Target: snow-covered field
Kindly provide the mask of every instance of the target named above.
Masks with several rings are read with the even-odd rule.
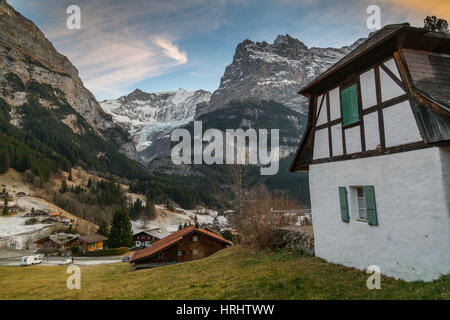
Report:
[[[43,224],[25,225],[25,221],[30,218],[26,218],[21,215],[14,215],[16,216],[0,217],[0,238],[6,237],[14,235],[33,232],[41,229],[48,226],[48,224]]]
[[[156,228],[161,228],[161,234],[165,236],[178,230],[180,223],[183,227],[184,224],[194,224],[194,217],[197,216],[197,220],[200,225],[205,224],[213,224],[214,219],[217,215],[217,212],[213,210],[205,209],[203,214],[197,214],[195,210],[186,210],[178,208],[176,210],[183,210],[183,213],[173,212],[168,211],[164,206],[156,205],[156,207],[158,214],[156,219],[144,223],[143,221],[132,221],[133,233],[136,233],[140,231]],[[218,216],[217,219],[222,230],[228,227],[228,221],[226,217],[222,216]]]

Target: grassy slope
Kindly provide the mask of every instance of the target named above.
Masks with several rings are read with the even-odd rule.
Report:
[[[327,263],[320,259],[283,252],[251,254],[239,247],[235,246],[224,250],[208,258],[192,262],[159,268],[131,272],[127,264],[81,267],[82,275],[81,290],[67,290],[66,285],[66,266],[37,266],[24,268],[16,267],[0,267],[0,299],[449,299],[450,276],[446,276],[432,283],[409,283],[382,277],[381,290],[367,290],[366,285],[367,274],[359,271]]]

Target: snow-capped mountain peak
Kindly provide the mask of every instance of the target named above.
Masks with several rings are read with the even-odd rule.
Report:
[[[210,92],[202,90],[190,91],[181,88],[176,91],[149,93],[136,89],[129,94],[114,100],[106,100],[101,103],[102,108],[108,113],[112,115],[114,121],[130,133],[138,151],[141,151],[152,144],[152,136],[154,132],[179,126],[193,120],[195,113],[196,105],[199,103],[209,102],[211,96]]]

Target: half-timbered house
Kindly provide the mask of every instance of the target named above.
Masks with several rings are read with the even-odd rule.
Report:
[[[407,280],[432,280],[450,272],[450,219],[449,215],[450,183],[450,35],[431,32],[404,24],[386,26],[372,35],[352,52],[298,92],[309,98],[309,116],[308,125],[289,171],[309,171],[309,177],[316,255],[330,262],[363,269],[376,264],[383,274]]]

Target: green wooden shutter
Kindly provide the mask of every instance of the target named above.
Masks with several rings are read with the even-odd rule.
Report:
[[[341,218],[343,222],[347,222],[348,223],[350,221],[349,212],[348,202],[347,193],[346,187],[339,187],[340,206],[341,208]]]
[[[368,224],[374,226],[378,226],[377,212],[376,203],[375,197],[374,186],[364,186],[364,190],[366,201],[366,205]]]
[[[354,123],[360,120],[359,117],[358,99],[357,90],[356,84],[344,89],[341,93],[341,98],[343,117],[343,122],[344,126]]]

